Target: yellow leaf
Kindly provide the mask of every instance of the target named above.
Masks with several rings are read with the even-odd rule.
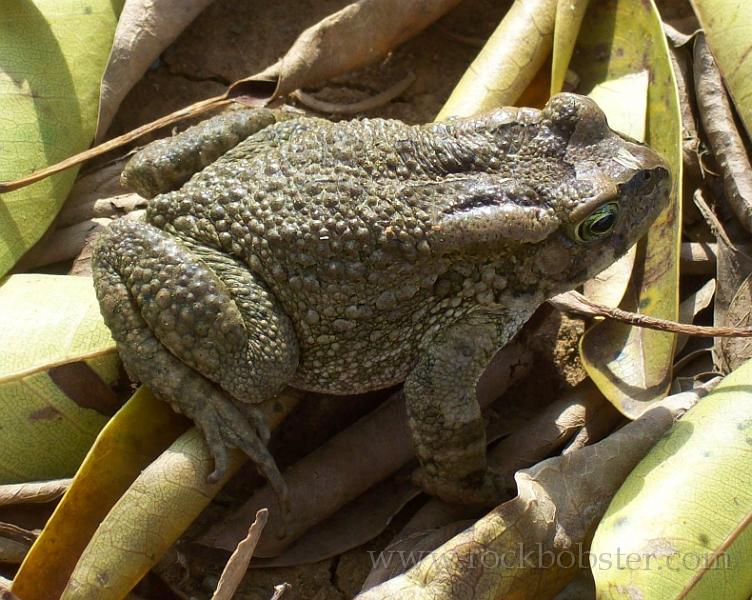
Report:
[[[558,0],[556,10],[550,90],[551,96],[562,91],[571,57],[573,52],[581,23],[588,5],[589,0]]]
[[[80,556],[100,522],[141,471],[147,465],[188,426],[187,420],[176,415],[167,404],[156,399],[144,386],[138,391],[110,421],[102,431],[80,468],[74,480],[42,532],[27,555],[14,581],[12,591],[23,600],[58,600]]]
[[[206,481],[213,468],[213,460],[201,434],[196,428],[191,428],[142,471],[128,488],[118,489],[122,494],[101,523],[82,554],[60,600],[120,600],[128,593],[188,527],[228,480],[247,459],[240,451],[232,451],[230,458],[230,465],[224,478],[214,484]],[[278,397],[259,405],[271,429],[276,428],[303,394],[289,389]],[[139,420],[135,419],[122,432],[136,439],[141,437]],[[87,491],[92,495],[110,486],[104,475],[99,483]],[[95,525],[104,513],[98,512]],[[144,437],[143,443],[148,442],[150,438]]]
[[[752,593],[752,570],[748,567],[752,552],[752,384],[752,361],[748,361],[724,379],[714,391],[688,412],[631,473],[614,498],[594,537],[591,549],[593,569],[599,599],[661,598],[672,599],[749,598]]]
[[[11,180],[64,159],[86,148],[91,141],[96,124],[99,86],[123,0],[35,0],[3,0],[0,12],[0,111],[4,124],[0,131],[0,181]],[[5,274],[22,254],[42,236],[62,204],[77,174],[74,169],[24,188],[0,195],[0,276]]]
[[[502,106],[512,105],[533,80],[551,51],[556,13],[556,0],[516,0],[511,8],[455,88],[435,120],[443,120],[451,116],[469,116]]]
[[[614,80],[606,81],[593,87],[589,95],[604,110],[611,128],[640,141],[644,141],[647,110],[648,84],[648,72],[644,70],[635,74],[629,74]],[[636,256],[636,245],[617,261],[584,284],[584,293],[589,299],[610,306],[618,306],[622,299],[629,283]]]

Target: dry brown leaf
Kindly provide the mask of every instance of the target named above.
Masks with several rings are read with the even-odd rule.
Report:
[[[605,399],[589,379],[575,388],[537,414],[526,424],[518,428],[490,451],[488,457],[489,465],[503,476],[511,479],[518,469],[531,466],[567,445],[564,452],[570,452],[595,439],[599,439],[621,420],[621,415]],[[450,531],[459,532],[457,520],[473,515],[473,511],[463,507],[452,506],[434,498],[425,504],[396,536],[384,552],[374,559],[374,566],[363,587],[365,590],[404,572],[449,538],[444,536]]]
[[[304,458],[283,474],[290,491],[291,514],[286,524],[287,534],[282,538],[267,534],[262,537],[257,550],[257,557],[275,557],[311,527],[332,515],[344,505],[362,494],[372,486],[395,472],[415,456],[404,412],[404,402],[400,396],[393,398]],[[237,511],[212,528],[198,540],[202,544],[231,551],[238,542],[238,528],[249,521],[259,508],[270,507],[270,525],[267,531],[275,532],[281,529],[276,498],[268,485],[259,490]],[[513,381],[522,376],[531,362],[531,354],[518,343],[512,343],[499,352],[484,376],[483,380],[495,379],[495,386],[490,386],[482,380],[478,387],[479,400],[487,404]],[[493,394],[489,393],[489,387],[495,388]],[[352,456],[357,456],[359,461],[353,461]]]
[[[72,479],[67,478],[53,480],[25,483],[0,485],[0,506],[4,506],[14,504],[33,504],[50,502],[57,499],[63,495],[70,485]]]
[[[729,224],[728,231],[712,211],[706,202],[700,188],[694,195],[694,202],[716,238],[717,273],[713,320],[717,326],[733,325],[731,310],[740,289],[752,271],[752,258],[749,244],[738,223]],[[735,344],[727,345],[724,339],[718,338],[714,341],[713,352],[713,359],[716,369],[723,373],[731,372],[737,363],[734,356]],[[741,313],[735,317],[744,321],[745,307],[740,301],[733,311],[737,313],[741,306]],[[732,238],[745,241],[735,244]]]
[[[520,469],[529,467],[550,456],[570,442],[587,424],[595,419],[602,419],[611,424],[610,429],[619,422],[619,414],[605,399],[590,379],[586,380],[538,413],[526,426],[519,429],[500,442],[489,454],[489,461],[494,468],[502,473],[512,475]]]
[[[94,218],[67,227],[51,230],[18,261],[17,266],[18,270],[27,271],[72,259],[78,256],[84,247],[87,239],[93,235],[98,235],[112,220],[108,218]]]
[[[681,273],[689,275],[703,275],[707,276],[716,274],[717,246],[715,243],[685,242],[682,243],[680,259],[681,261]]]
[[[121,184],[120,175],[127,161],[124,157],[83,173],[77,179],[55,223],[58,228],[73,225],[92,218],[113,217],[120,216],[138,208],[145,208],[146,200],[132,193]]]
[[[560,593],[555,596],[554,600],[596,600],[595,583],[590,569],[582,569],[576,578],[571,581]]]
[[[231,600],[247,570],[260,536],[268,520],[268,510],[262,509],[257,512],[254,521],[250,527],[246,536],[238,545],[230,557],[221,575],[215,591],[211,600]]]
[[[693,323],[697,314],[709,306],[715,293],[716,285],[715,279],[710,279],[699,289],[688,296],[680,303],[679,312],[679,321],[682,323]],[[689,340],[689,335],[678,335],[676,345],[676,355],[679,355]],[[740,326],[746,326],[750,324],[743,324]],[[738,338],[744,341],[745,338]]]
[[[335,512],[332,516],[308,530],[278,556],[270,559],[259,558],[253,561],[252,568],[281,567],[313,563],[342,554],[373,539],[386,529],[392,519],[411,500],[421,493],[420,489],[408,481],[397,481],[398,477],[392,477],[379,483],[354,500]]]
[[[752,275],[748,275],[741,283],[734,294],[725,316],[726,322],[729,326],[740,327],[747,327],[752,326]],[[743,338],[727,338],[719,340],[719,347],[727,368],[732,371],[740,366],[752,356],[752,340]]]
[[[369,552],[373,566],[368,576],[362,586],[363,591],[370,589],[409,570],[439,547],[473,524],[475,520],[467,520],[463,521],[455,521],[437,528],[422,531],[399,537],[380,552]]]
[[[358,596],[358,600],[471,600],[506,597],[539,599],[552,596],[564,587],[577,574],[581,559],[586,564],[585,545],[613,496],[627,475],[678,417],[696,402],[705,389],[668,397],[657,403],[637,419],[599,443],[581,449],[564,456],[548,459],[516,475],[520,495],[499,506],[471,527],[448,542],[408,572]]]
[[[120,15],[112,47],[101,85],[98,121],[95,137],[96,142],[101,141],[121,102],[132,87],[144,74],[157,57],[165,50],[205,7],[211,4],[213,0],[182,0],[178,3],[171,0],[127,0]]]
[[[722,174],[725,199],[745,229],[752,232],[752,170],[742,137],[736,127],[731,107],[720,72],[702,34],[698,34],[695,40],[694,53],[694,75],[696,94],[699,111],[707,138]]]
[[[422,30],[457,4],[460,0],[438,0],[415,2],[406,2],[402,0],[359,0],[334,13],[303,32],[282,59],[257,75],[243,81],[259,80],[276,81],[276,88],[271,97],[285,96],[294,90],[326,80],[384,57],[390,51]]]
[[[697,124],[696,105],[694,96],[691,47],[688,43],[694,35],[686,35],[664,22],[664,30],[670,42],[669,50],[677,85],[681,116],[682,134],[683,169],[683,189],[685,194],[689,193],[702,183],[702,174],[699,157],[700,149],[700,141]],[[688,215],[684,215],[685,223]]]

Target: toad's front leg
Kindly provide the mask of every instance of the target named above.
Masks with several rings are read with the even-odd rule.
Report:
[[[447,327],[427,342],[417,365],[406,380],[404,388],[409,422],[417,454],[422,467],[418,481],[426,491],[450,503],[492,505],[498,503],[504,492],[501,479],[487,468],[485,425],[476,396],[477,381],[499,348],[503,346],[510,336],[509,328],[503,325],[503,320],[489,315],[478,315]]]
[[[94,252],[94,281],[103,316],[113,335],[124,363],[129,371],[180,412],[192,418],[203,432],[215,461],[215,469],[210,478],[217,481],[227,469],[227,447],[236,447],[248,454],[276,491],[284,507],[286,500],[286,486],[265,444],[269,434],[263,416],[253,405],[275,396],[292,377],[298,365],[298,344],[292,324],[268,289],[243,265],[233,258],[210,248],[195,246],[177,239],[150,225],[139,221],[118,220],[100,236]]]

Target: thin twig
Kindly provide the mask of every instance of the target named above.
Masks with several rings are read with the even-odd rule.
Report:
[[[58,173],[90,159],[120,147],[151,131],[161,128],[187,118],[230,104],[234,100],[228,99],[224,96],[218,96],[197,102],[189,106],[162,117],[78,154],[72,156],[62,161],[18,179],[7,182],[0,182],[0,193],[7,193],[24,187]]]
[[[590,317],[605,317],[621,322],[645,328],[702,337],[752,337],[752,327],[744,328],[701,326],[680,323],[622,310],[618,308],[610,307],[591,301],[577,292],[569,292],[555,296],[547,301],[562,312],[570,312]]]

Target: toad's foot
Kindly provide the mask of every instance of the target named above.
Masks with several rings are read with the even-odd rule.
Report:
[[[415,484],[419,486],[427,493],[440,498],[446,502],[453,504],[476,505],[483,507],[495,506],[509,493],[508,487],[509,483],[504,477],[492,470],[487,470],[479,477],[472,477],[465,480],[443,479],[427,473],[426,469],[420,468],[413,474],[412,479]]]

